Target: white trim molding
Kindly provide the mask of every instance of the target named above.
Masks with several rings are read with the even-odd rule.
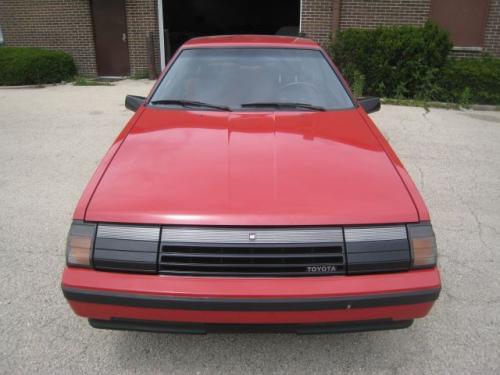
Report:
[[[465,47],[455,46],[451,49],[454,51],[458,51],[473,52],[481,52],[483,51],[483,47]]]
[[[300,4],[299,11],[300,12],[299,17],[299,36],[301,32],[302,34],[302,22],[303,6],[303,1],[305,0],[300,0]]]
[[[160,55],[160,62],[161,70],[163,70],[166,64],[165,59],[165,51],[164,30],[164,25],[163,4],[163,0],[157,0],[158,21],[159,33]]]

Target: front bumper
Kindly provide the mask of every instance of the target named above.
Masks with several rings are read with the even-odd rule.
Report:
[[[188,277],[128,274],[103,272],[86,269],[67,268],[63,276],[62,287],[64,294],[75,313],[89,319],[92,325],[98,328],[129,329],[151,331],[199,333],[217,331],[258,331],[331,332],[399,328],[410,326],[412,320],[427,315],[440,292],[440,277],[437,269],[423,270],[400,273],[356,276],[309,277],[305,278],[228,278]]]

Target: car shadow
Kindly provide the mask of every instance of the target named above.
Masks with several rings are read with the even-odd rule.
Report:
[[[411,336],[416,335],[415,328],[393,331],[312,335],[278,334],[211,334],[207,335],[163,334],[124,332],[113,332],[115,363],[119,364],[129,371],[143,372],[160,370],[165,373],[258,373],[282,372],[293,373],[346,371],[356,369],[376,367],[380,370],[391,371],[396,370],[406,359],[405,352],[409,354],[412,350],[405,350],[405,342],[412,340]]]

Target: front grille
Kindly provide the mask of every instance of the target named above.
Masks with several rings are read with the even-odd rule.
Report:
[[[159,259],[159,271],[163,274],[175,274],[209,276],[311,276],[341,274],[345,274],[345,260],[341,229],[295,229],[271,230],[231,229],[220,231],[212,237],[207,237],[205,230],[163,228]],[[287,240],[291,243],[278,243]],[[224,239],[223,243],[218,241]]]
[[[104,271],[184,275],[215,276],[309,276],[365,274],[406,271],[410,269],[411,255],[406,225],[332,227],[276,227],[272,228],[167,226],[149,226],[119,225],[102,223],[98,225],[93,249],[92,262],[94,269]]]

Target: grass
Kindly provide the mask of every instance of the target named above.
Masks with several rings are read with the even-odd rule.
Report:
[[[112,85],[109,81],[101,80],[97,79],[99,78],[88,78],[80,76],[78,76],[74,78],[73,86],[112,86]]]

